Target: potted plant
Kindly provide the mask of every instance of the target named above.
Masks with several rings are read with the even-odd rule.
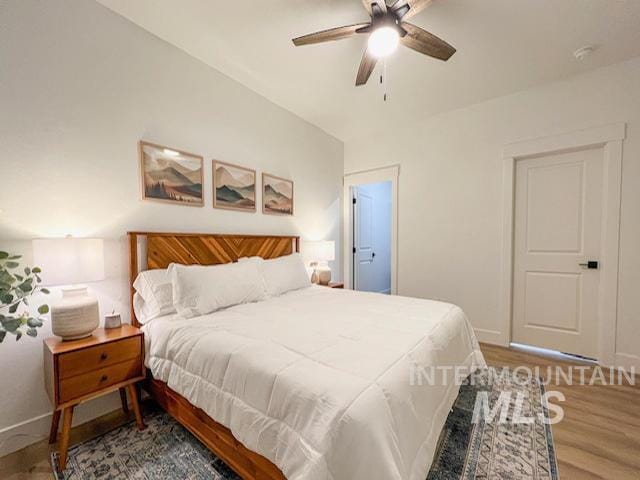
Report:
[[[49,312],[49,306],[45,304],[41,305],[37,308],[37,315],[32,315],[29,300],[37,291],[48,295],[50,290],[40,287],[41,279],[41,271],[39,267],[25,267],[21,270],[19,261],[21,255],[12,255],[0,250],[0,341],[1,343],[9,332],[16,337],[16,341],[20,340],[24,333],[32,337],[37,337],[37,329],[43,326],[44,320],[43,316]]]

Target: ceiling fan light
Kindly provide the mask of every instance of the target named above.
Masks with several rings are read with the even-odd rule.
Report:
[[[397,48],[399,44],[399,35],[396,29],[392,27],[386,26],[378,28],[371,33],[368,40],[368,50],[373,57],[380,58],[385,57],[393,53]]]

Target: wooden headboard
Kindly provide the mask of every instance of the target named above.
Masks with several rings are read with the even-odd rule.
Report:
[[[229,263],[237,261],[240,257],[259,256],[268,260],[300,251],[300,240],[298,236],[256,235],[228,234],[210,234],[159,232],[128,232],[130,260],[131,323],[135,326],[140,326],[133,309],[133,283],[141,269],[150,269],[167,268],[171,263],[209,265]],[[139,261],[139,250],[140,246],[146,261],[142,266]]]

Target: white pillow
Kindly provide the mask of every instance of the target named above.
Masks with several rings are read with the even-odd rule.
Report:
[[[149,307],[139,293],[135,292],[133,298],[133,307],[136,318],[140,324],[146,324],[155,318],[156,318],[160,315],[153,315],[150,311]]]
[[[300,254],[294,253],[289,255],[273,259],[265,260],[258,257],[253,257],[240,259],[241,262],[253,261],[255,258],[259,261],[267,292],[271,296],[278,296],[289,291],[296,290],[307,287],[311,285],[310,278]]]
[[[157,317],[175,313],[175,309],[173,303],[172,286],[171,279],[167,269],[156,269],[141,272],[134,282],[133,286],[139,296],[138,300],[134,297],[134,309],[137,319],[143,324]]]
[[[266,296],[264,281],[260,272],[258,263],[255,259],[244,262],[209,266],[192,265],[194,266],[187,266],[176,264],[170,265],[169,270],[172,282],[174,305],[179,315],[186,318],[202,315],[224,308],[239,304],[263,300]]]

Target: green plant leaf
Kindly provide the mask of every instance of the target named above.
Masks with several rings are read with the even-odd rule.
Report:
[[[40,267],[24,267],[20,273],[12,273],[11,270],[19,268],[21,264],[17,260],[23,257],[19,255],[13,255],[0,250],[0,306],[8,315],[0,313],[0,343],[4,340],[8,332],[16,337],[16,341],[20,340],[25,332],[30,337],[37,337],[37,329],[44,325],[45,318],[41,316],[51,312],[48,305],[40,305],[37,310],[39,315],[35,318],[29,315],[29,297],[40,291],[44,294],[52,293],[47,289],[39,286],[42,280],[40,276],[42,271]],[[19,312],[22,304],[23,306],[20,314]]]
[[[5,270],[0,270],[0,282],[4,284],[8,284],[10,285],[14,283],[15,282],[15,278]]]
[[[38,328],[43,326],[44,322],[41,320],[37,318],[31,318],[33,317],[27,319],[27,325],[32,328]]]
[[[2,322],[2,325],[5,330],[12,333],[16,331],[20,327],[21,323],[19,319],[12,317],[5,317]]]

